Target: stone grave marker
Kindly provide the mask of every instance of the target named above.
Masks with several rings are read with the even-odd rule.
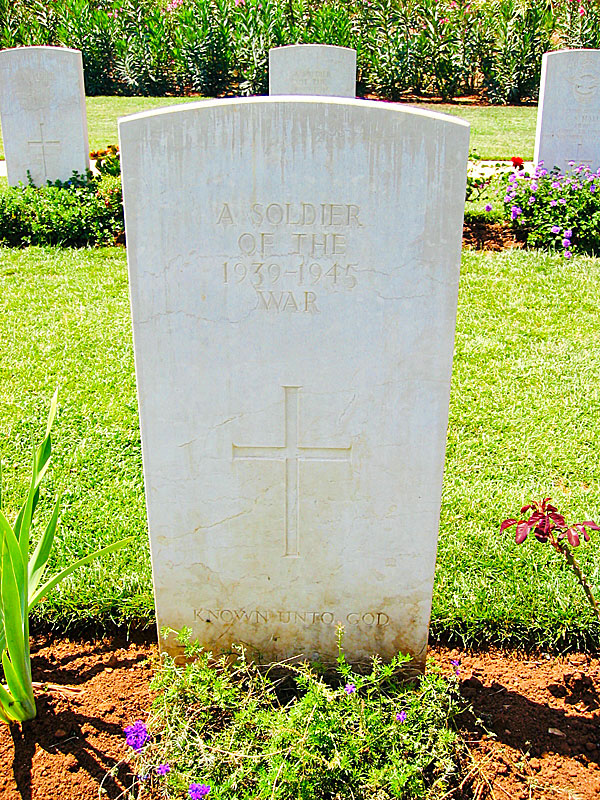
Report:
[[[269,95],[295,95],[334,96],[354,98],[356,94],[356,50],[349,48],[329,45],[311,44],[303,44],[272,48],[269,52]]]
[[[579,49],[545,53],[543,57],[538,111],[534,161],[537,165],[542,159],[547,170],[557,165],[563,173],[569,168],[568,161],[585,164],[595,171],[600,165],[600,50]]]
[[[28,170],[36,187],[45,185],[47,181],[68,180],[75,169],[82,174],[89,166],[89,155],[82,57],[80,51],[65,48],[44,46],[8,49],[0,52],[0,115],[9,184],[28,183]]]
[[[467,123],[439,114],[386,103],[309,97],[213,100],[121,119],[120,132],[132,309],[147,502],[158,626],[190,627],[203,645],[217,652],[240,640],[267,659],[298,655],[328,661],[336,657],[336,625],[345,626],[344,648],[354,663],[376,652],[388,659],[399,650],[412,653],[419,668],[424,665],[436,553],[457,298],[469,132]]]

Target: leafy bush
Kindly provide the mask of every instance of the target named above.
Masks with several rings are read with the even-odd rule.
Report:
[[[496,103],[517,102],[524,98],[536,98],[538,93],[541,73],[541,61],[543,54],[551,48],[551,36],[554,25],[554,20],[550,4],[543,0],[528,0],[527,4],[519,0],[502,0],[497,4],[493,4],[495,21],[493,38],[494,42],[488,53],[482,60],[482,69],[489,99]]]
[[[450,725],[461,709],[454,679],[449,682],[432,670],[418,681],[406,681],[407,656],[399,656],[386,665],[374,657],[369,674],[354,673],[340,649],[336,673],[327,680],[309,665],[275,664],[264,670],[247,661],[242,647],[236,654],[215,659],[196,644],[188,644],[185,655],[196,660],[181,667],[170,656],[164,656],[152,686],[158,692],[149,726],[139,721],[126,730],[128,743],[137,752],[136,772],[153,782],[165,797],[202,796],[210,791],[210,798],[244,800],[340,798],[359,797],[365,800],[409,799],[442,797],[457,780],[458,740]]]
[[[229,92],[250,94],[266,92],[269,47],[306,42],[354,47],[357,51],[358,90],[397,100],[403,93],[437,94],[446,99],[485,89],[492,102],[515,102],[537,96],[543,52],[554,47],[600,47],[600,5],[597,0],[558,0],[554,4],[544,0],[296,0],[0,0],[0,46],[50,44],[80,48],[83,56],[87,94],[180,94],[192,91],[216,96]]]
[[[524,171],[513,172],[505,178],[503,204],[505,217],[511,221],[513,227],[525,240],[528,246],[563,252],[566,258],[571,258],[574,253],[585,253],[591,255],[600,255],[600,169],[593,174],[588,167],[571,162],[572,171],[562,174],[556,170],[548,171],[540,163],[532,175]]]
[[[16,247],[28,245],[56,245],[76,247],[112,243],[124,228],[121,186],[119,177],[109,175],[98,178],[85,178],[74,174],[73,182],[49,184],[45,187],[26,186],[0,188],[0,244]]]

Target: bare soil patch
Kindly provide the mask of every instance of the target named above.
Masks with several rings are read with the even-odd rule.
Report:
[[[508,223],[477,219],[473,220],[465,220],[463,228],[463,247],[476,250],[499,251],[509,248],[522,248],[524,245],[523,241],[518,239]]]
[[[556,657],[497,651],[475,653],[436,647],[429,653],[448,676],[455,670],[450,660],[460,660],[459,679],[464,700],[474,708],[463,719],[463,732],[468,744],[462,787],[448,797],[503,800],[597,800],[600,796],[600,659],[582,654]],[[134,781],[122,728],[138,719],[145,720],[151,701],[149,685],[153,667],[147,662],[157,655],[156,643],[150,640],[105,639],[97,641],[52,640],[48,637],[38,637],[33,644],[34,679],[44,685],[37,691],[38,718],[21,726],[0,726],[0,800],[90,800],[100,797],[117,800]]]

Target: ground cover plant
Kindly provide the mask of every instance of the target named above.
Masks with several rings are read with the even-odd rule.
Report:
[[[549,554],[516,547],[497,528],[507,509],[520,507],[528,497],[551,494],[570,519],[598,519],[600,502],[596,455],[600,448],[597,376],[600,371],[598,321],[600,262],[593,258],[529,252],[479,253],[464,251],[463,256],[439,546],[432,619],[432,635],[455,641],[530,644],[556,648],[599,645],[599,627],[569,569],[551,570]],[[114,554],[110,562],[85,566],[77,580],[69,579],[32,612],[35,623],[111,628],[115,623],[152,624],[153,604],[145,514],[125,257],[123,249],[71,250],[32,247],[0,250],[0,449],[5,478],[4,513],[15,514],[26,489],[30,464],[26,456],[45,428],[43,408],[56,385],[60,386],[61,412],[56,424],[55,468],[48,478],[48,495],[40,499],[40,522],[48,519],[53,510],[47,500],[63,485],[63,532],[49,565],[52,570],[128,534],[135,535],[135,547]],[[581,566],[593,587],[600,583],[598,550],[594,545],[581,554]]]
[[[530,173],[523,169],[518,169],[506,176],[502,189],[502,202],[505,216],[529,246],[551,249],[562,253],[565,258],[571,258],[575,252],[600,256],[600,169],[593,173],[587,166],[570,162],[570,169],[564,175],[557,169],[547,170],[542,163]]]
[[[357,50],[359,93],[367,91],[395,100],[404,94],[435,94],[445,99],[482,90],[493,103],[516,102],[537,96],[543,52],[566,47],[598,47],[600,42],[600,6],[597,0],[498,0],[492,3],[481,0],[356,0],[342,3],[335,0],[88,0],[0,0],[0,48],[22,45],[61,45],[82,50],[88,95],[125,94],[161,95],[197,92],[213,96],[225,92],[252,94],[267,92],[268,48],[285,44],[314,42],[353,47]]]
[[[163,655],[152,685],[157,694],[148,724],[136,721],[125,729],[128,745],[134,749],[139,793],[151,786],[166,798],[209,796],[221,800],[273,800],[359,797],[365,800],[440,798],[458,783],[460,746],[452,723],[466,706],[458,694],[456,680],[444,680],[433,666],[419,681],[407,679],[405,671],[410,658],[399,655],[387,665],[375,657],[368,672],[355,673],[346,661],[342,650],[343,634],[341,627],[338,631],[339,655],[335,670],[326,675],[314,665],[282,663],[262,668],[248,660],[243,647],[231,655],[215,658],[190,640],[190,631],[184,631],[185,655],[191,662],[181,667],[171,656]]]

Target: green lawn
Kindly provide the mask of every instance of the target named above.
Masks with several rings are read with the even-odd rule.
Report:
[[[195,102],[203,98],[193,97],[189,98],[183,97],[86,97],[89,145],[91,151],[105,148],[111,144],[118,144],[118,130],[117,121],[119,117],[181,103]],[[0,136],[0,158],[5,159],[3,143]]]
[[[458,116],[470,123],[471,127],[470,150],[477,153],[479,158],[487,160],[506,160],[518,155],[528,161],[533,160],[537,112],[537,106],[479,106],[439,104],[422,106],[432,110]]]
[[[550,494],[573,520],[600,518],[600,426],[598,377],[600,373],[600,260],[581,257],[570,260],[534,253],[479,254],[464,252],[438,561],[433,610],[433,631],[476,641],[518,642],[533,638],[544,646],[585,637],[598,644],[600,635],[573,577],[544,547],[530,540],[518,547],[497,529],[502,518],[516,514],[523,499]],[[3,466],[4,502],[11,515],[25,488],[32,444],[40,439],[53,387],[60,386],[60,409],[54,433],[55,461],[40,507],[41,519],[48,515],[53,493],[62,488],[64,509],[56,560],[63,564],[89,549],[133,533],[138,544],[90,566],[53,593],[39,613],[58,622],[150,618],[153,603],[146,526],[124,249],[74,250],[31,248],[0,251],[0,456]],[[580,550],[580,557],[594,585],[600,587],[600,536]]]
[[[537,107],[532,106],[522,107],[492,106],[482,107],[463,105],[438,104],[434,105],[418,104],[422,107],[461,117],[471,123],[471,150],[476,152],[481,159],[507,159],[518,154],[526,160],[533,159]],[[95,97],[87,97],[87,109],[90,150],[104,149],[108,144],[118,144],[117,121],[119,117],[138,112],[176,104],[196,101],[201,98]],[[0,139],[0,158],[4,158],[3,144]]]

